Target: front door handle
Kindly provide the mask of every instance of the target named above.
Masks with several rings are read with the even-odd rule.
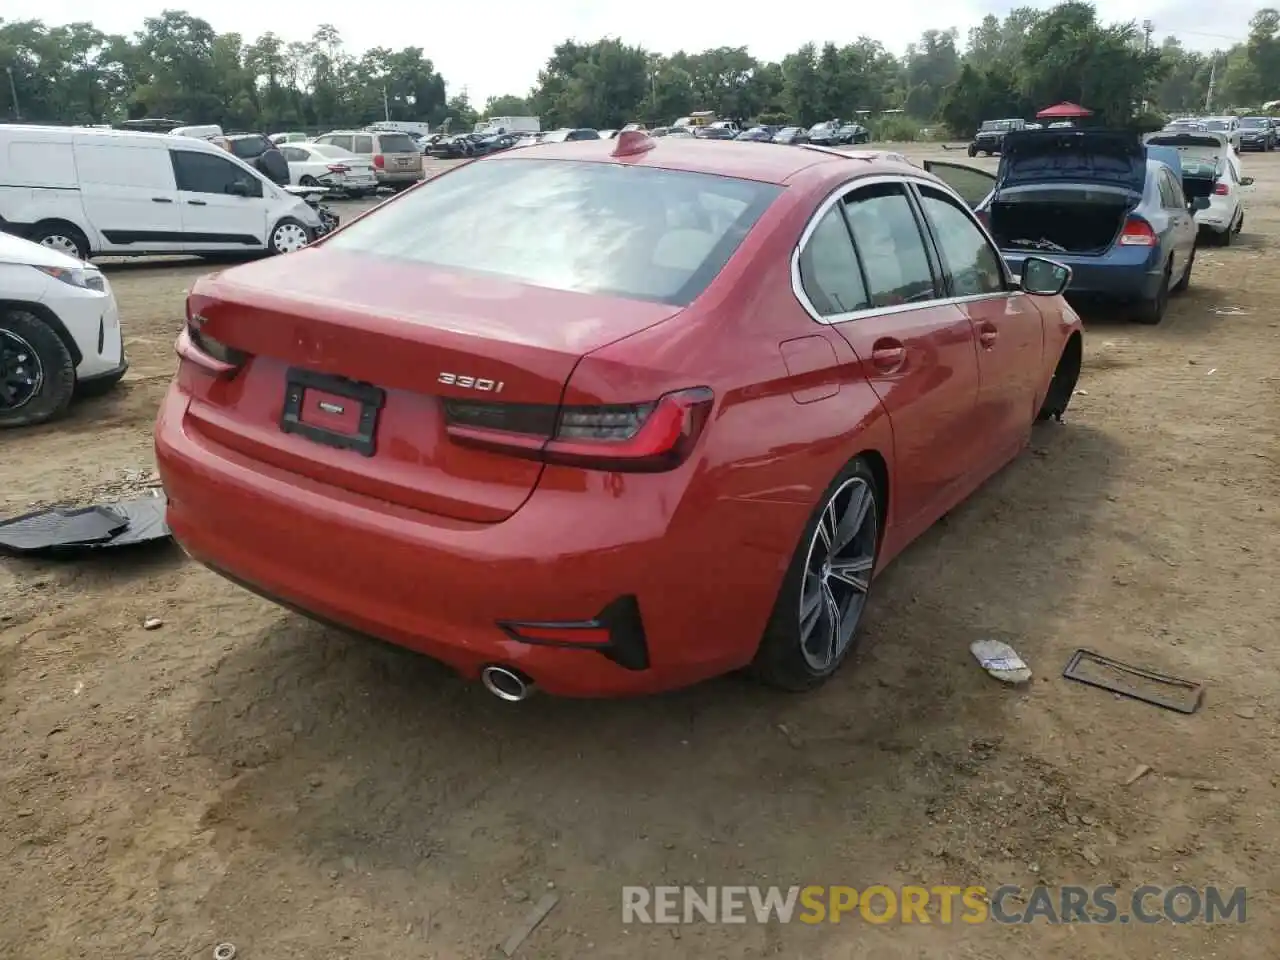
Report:
[[[996,327],[989,323],[984,323],[979,330],[979,341],[982,346],[987,349],[993,348],[998,338],[998,331]]]
[[[172,203],[172,199],[164,197],[152,197],[152,202],[161,203],[166,203],[164,204]]]
[[[898,340],[891,338],[881,338],[874,343],[871,355],[871,363],[881,374],[890,374],[898,372],[904,366],[906,359],[906,351],[904,345]]]

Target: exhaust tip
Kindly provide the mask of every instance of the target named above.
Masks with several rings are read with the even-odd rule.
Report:
[[[500,666],[487,666],[481,672],[481,679],[486,690],[501,700],[513,703],[524,701],[533,691],[534,687],[531,681],[515,670]]]

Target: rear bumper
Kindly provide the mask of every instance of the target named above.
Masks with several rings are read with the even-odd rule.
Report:
[[[1163,280],[1164,260],[1159,248],[1117,248],[1102,257],[1087,257],[1045,252],[1041,256],[1069,266],[1072,270],[1072,279],[1066,294],[1111,299],[1137,300],[1150,299],[1156,295]],[[1001,252],[1015,275],[1021,275],[1023,262],[1031,253],[1006,250]]]
[[[411,171],[392,171],[380,170],[376,172],[376,180],[378,185],[398,185],[418,182],[424,178],[424,171],[420,169]]]
[[[717,527],[736,540],[732,529],[665,506],[679,501],[687,479],[679,472],[650,476],[620,492],[605,481],[577,492],[544,482],[525,505],[502,524],[471,523],[397,507],[258,463],[203,436],[186,422],[187,396],[175,383],[165,397],[156,425],[156,458],[168,498],[168,522],[177,540],[194,559],[270,598],[311,615],[424,653],[473,678],[490,663],[516,667],[552,695],[595,697],[648,693],[687,685],[745,665],[753,657],[784,569],[777,557],[714,540]],[[514,638],[502,622],[585,622],[627,598],[635,598],[647,666],[636,668],[595,649],[537,645]],[[741,586],[713,581],[713,572],[731,554]]]

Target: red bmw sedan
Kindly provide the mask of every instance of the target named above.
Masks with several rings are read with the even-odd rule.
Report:
[[[522,700],[535,686],[561,696],[615,696],[674,688],[746,666],[783,689],[810,689],[830,677],[853,647],[874,576],[912,540],[1020,452],[1035,420],[1064,412],[1081,363],[1081,322],[1061,298],[1070,270],[1035,257],[1013,278],[983,227],[943,181],[898,160],[779,145],[664,139],[628,132],[615,140],[537,146],[466,163],[396,198],[301,251],[208,275],[193,287],[177,348],[181,364],[156,421],[156,449],[173,533],[192,557],[255,592],[313,616],[400,644],[446,662],[505,700]]]

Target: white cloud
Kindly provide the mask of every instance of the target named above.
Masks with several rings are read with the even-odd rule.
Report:
[[[313,0],[302,7],[244,0],[169,0],[169,4],[126,0],[90,7],[79,0],[5,0],[4,17],[8,21],[29,18],[57,24],[89,19],[106,32],[131,33],[166,4],[208,20],[219,32],[239,32],[250,40],[270,30],[289,40],[305,40],[317,23],[333,23],[354,53],[373,46],[421,46],[449,83],[451,95],[465,87],[477,105],[489,95],[526,92],[555,45],[569,36],[587,42],[609,34],[663,53],[719,46],[748,46],[756,57],[776,60],[807,41],[844,43],[865,33],[899,53],[924,30],[955,25],[963,34],[989,11],[1000,15],[1020,3],[1002,0],[983,6],[970,1],[942,6],[926,0],[896,0],[880,4],[839,4],[825,0],[791,0],[782,6],[725,5],[662,0],[546,0],[540,4],[505,0],[406,5],[363,5],[346,0]],[[1175,0],[1155,7],[1147,0],[1102,0],[1097,5],[1103,20],[1153,19],[1157,40],[1170,33],[1179,35],[1187,47],[1203,50],[1226,46],[1247,34],[1247,22],[1262,0],[1220,0],[1212,4]],[[1051,7],[1049,0],[1031,0],[1034,6]]]

